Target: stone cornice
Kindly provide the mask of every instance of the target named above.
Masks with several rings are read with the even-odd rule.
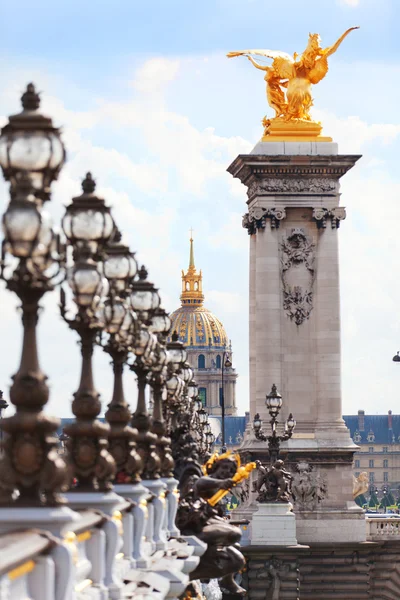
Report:
[[[338,191],[338,181],[359,159],[361,155],[282,155],[278,156],[256,155],[239,155],[226,170],[234,177],[237,178],[248,187],[249,200],[258,195],[308,195],[312,194],[325,195],[335,195]]]

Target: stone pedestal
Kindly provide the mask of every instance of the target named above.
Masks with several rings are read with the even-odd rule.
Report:
[[[295,516],[291,509],[294,507],[289,503],[260,503],[257,512],[253,513],[251,543],[252,545],[281,546],[297,546],[296,529],[296,521]]]
[[[340,205],[340,179],[358,160],[359,156],[338,154],[337,144],[326,142],[259,142],[250,154],[238,156],[227,170],[247,187],[248,211],[243,218],[243,224],[250,236],[250,405],[251,420],[258,411],[268,430],[270,417],[265,406],[265,397],[274,382],[283,398],[283,407],[279,418],[282,424],[291,411],[298,422],[292,439],[281,447],[281,457],[295,476],[296,491],[294,509],[307,521],[315,511],[326,515],[343,513],[343,520],[364,518],[362,512],[352,501],[352,460],[357,447],[353,442],[342,418],[338,235],[339,226],[345,217],[345,209]],[[266,443],[257,441],[249,430],[242,446],[243,459],[269,461]],[[355,541],[366,541],[360,525],[354,525]],[[339,535],[340,528],[333,528],[329,535]],[[299,538],[300,543],[310,543],[312,539]],[[304,536],[315,535],[314,526]]]

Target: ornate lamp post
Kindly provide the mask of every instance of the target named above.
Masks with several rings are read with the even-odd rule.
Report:
[[[225,453],[227,449],[226,450],[225,437],[225,410],[224,387],[224,368],[229,369],[232,365],[228,352],[224,351],[222,356],[221,375],[221,415],[222,437],[222,442],[221,453]]]
[[[148,480],[158,478],[160,469],[160,460],[155,451],[156,435],[150,432],[151,418],[147,410],[145,397],[148,373],[155,361],[155,351],[157,343],[157,338],[148,328],[156,311],[160,305],[160,298],[157,290],[152,283],[147,280],[147,271],[143,265],[138,273],[140,279],[133,282],[131,289],[131,305],[138,317],[140,325],[139,330],[133,333],[134,340],[132,348],[136,357],[134,363],[129,367],[136,373],[138,385],[138,395],[137,406],[132,418],[132,426],[138,430],[138,450],[143,462],[143,478]]]
[[[66,155],[65,149],[60,137],[60,131],[53,126],[52,120],[39,112],[40,98],[34,85],[30,83],[21,99],[23,109],[21,113],[9,117],[9,121],[2,129],[0,140],[0,164],[5,180],[10,182],[11,197],[14,195],[18,180],[22,173],[29,175],[34,195],[43,201],[49,200],[51,183],[56,180],[65,161]]]
[[[56,505],[62,502],[59,494],[66,481],[66,467],[55,451],[56,441],[54,434],[59,425],[59,420],[45,415],[42,411],[50,396],[46,376],[40,369],[37,349],[36,332],[39,310],[39,303],[44,294],[53,289],[55,273],[62,259],[54,250],[55,237],[48,218],[42,210],[42,200],[49,198],[49,187],[62,165],[65,155],[58,131],[53,128],[50,119],[46,120],[50,138],[40,128],[38,124],[43,118],[36,111],[39,105],[39,100],[32,86],[28,86],[27,95],[23,96],[24,110],[18,117],[12,117],[0,135],[0,162],[5,178],[11,182],[11,201],[3,217],[4,240],[2,246],[1,276],[10,290],[16,293],[21,301],[24,334],[21,360],[18,372],[14,375],[10,393],[11,402],[16,406],[16,414],[1,420],[1,429],[8,434],[0,466],[1,474],[2,502],[10,504],[15,500],[22,505]],[[18,262],[14,269],[14,263],[7,266],[7,255],[12,255]],[[37,115],[37,127],[32,125]],[[36,106],[29,108],[31,100]]]
[[[263,441],[268,441],[268,445],[271,464],[274,464],[277,460],[279,456],[280,443],[291,438],[296,425],[296,422],[291,413],[286,421],[283,435],[278,435],[277,432],[278,417],[282,406],[282,396],[278,393],[276,385],[274,383],[270,393],[266,395],[266,405],[271,417],[270,423],[271,427],[271,434],[267,435],[262,429],[262,422],[258,413],[254,417],[253,427],[256,439]]]
[[[66,315],[64,290],[61,295],[61,314],[70,327],[78,333],[81,341],[82,366],[80,383],[72,404],[72,410],[77,419],[65,428],[65,433],[69,436],[68,445],[69,455],[77,482],[75,491],[112,490],[111,481],[115,474],[115,462],[107,450],[109,426],[96,419],[101,410],[100,396],[94,386],[92,367],[92,357],[96,335],[105,326],[99,319],[98,311],[101,295],[107,292],[105,288],[106,282],[99,268],[98,259],[103,248],[113,231],[114,225],[109,208],[105,206],[104,200],[94,195],[95,183],[89,172],[82,184],[83,194],[75,198],[67,208],[63,221],[64,232],[73,250],[74,266],[69,270],[68,281],[73,293],[77,311],[75,317],[71,319]]]
[[[105,324],[105,331],[109,334],[107,342],[102,348],[111,356],[114,375],[114,384],[113,395],[107,411],[105,417],[110,426],[109,439],[109,452],[113,457],[117,467],[116,483],[139,483],[142,466],[140,457],[136,450],[136,440],[138,431],[129,426],[131,418],[130,410],[125,398],[123,386],[123,369],[128,357],[130,337],[137,326],[137,317],[131,310],[127,298],[130,287],[137,270],[136,262],[128,247],[120,243],[120,232],[115,231],[111,242],[105,248],[104,273],[110,285],[109,296],[103,308],[103,320]]]

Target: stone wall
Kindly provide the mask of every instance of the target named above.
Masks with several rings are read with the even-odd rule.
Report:
[[[398,600],[400,596],[400,541],[355,544],[320,544],[309,547],[302,547],[282,549],[276,548],[247,547],[242,549],[246,557],[247,567],[244,576],[244,584],[249,593],[249,600]]]

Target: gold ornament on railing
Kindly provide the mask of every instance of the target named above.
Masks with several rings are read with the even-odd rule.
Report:
[[[323,49],[320,44],[321,40],[319,34],[310,34],[307,46],[303,53],[299,55],[295,52],[292,56],[284,52],[271,50],[248,50],[229,52],[226,57],[246,56],[256,68],[265,72],[267,102],[275,111],[275,117],[270,119],[265,116],[263,120],[264,132],[262,141],[302,141],[306,140],[323,141],[333,141],[329,138],[320,136],[322,128],[321,124],[312,120],[309,111],[313,103],[311,92],[312,84],[317,84],[324,78],[328,71],[328,57],[334,54],[348,34],[359,27],[351,27],[333,45]],[[271,66],[261,64],[255,61],[251,55],[263,56],[273,59]]]

